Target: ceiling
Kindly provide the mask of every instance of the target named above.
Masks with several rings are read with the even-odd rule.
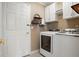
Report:
[[[47,6],[53,3],[54,2],[38,2],[44,6]]]

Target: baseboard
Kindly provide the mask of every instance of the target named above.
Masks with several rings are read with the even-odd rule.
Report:
[[[38,53],[41,51],[38,49],[33,51],[32,50],[31,54]]]

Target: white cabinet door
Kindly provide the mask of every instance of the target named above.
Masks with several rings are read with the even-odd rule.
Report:
[[[77,14],[72,8],[72,16],[74,17],[78,17],[79,16],[78,12]],[[78,4],[79,2],[72,2],[72,5]]]
[[[79,43],[79,36],[75,36],[61,35],[55,35],[54,38],[54,45],[53,50],[54,48],[54,54],[53,52],[54,56],[59,57],[79,57],[79,45],[78,47]]]
[[[55,3],[54,3],[50,5],[50,20],[48,21],[55,21],[56,20],[55,17]]]
[[[45,7],[45,22],[49,22],[50,18],[50,6],[46,6],[48,7]]]
[[[16,57],[17,56],[24,56],[30,54],[30,33],[29,34],[29,35],[28,37],[27,30],[28,32],[31,32],[30,29],[30,25],[27,29],[27,25],[29,22],[29,24],[31,23],[27,20],[30,20],[30,7],[31,9],[30,5],[27,4],[29,3],[11,3],[13,2],[7,3],[6,1],[5,5],[6,3],[5,7],[6,6],[5,10],[6,8],[6,15],[5,13],[6,19],[5,18],[6,22],[6,26],[5,24],[6,29],[4,34],[6,34],[6,37],[5,37],[7,40],[7,53],[4,54],[8,54],[6,56],[12,57],[12,56]]]
[[[53,38],[53,55],[56,57],[62,57],[63,56],[62,52],[63,54],[62,50],[63,52],[63,39],[64,39],[66,38],[62,36],[64,35],[54,35]]]
[[[55,16],[55,3],[52,3],[52,4],[46,7],[45,10],[45,18],[46,22],[49,22],[56,21]]]
[[[62,55],[66,57],[79,57],[79,45],[78,47],[79,43],[79,37],[73,36],[64,36],[65,39],[63,39],[63,48],[62,53],[63,51]]]
[[[72,2],[64,2],[63,5],[63,18],[66,19],[73,17],[72,16],[72,7],[71,9]]]

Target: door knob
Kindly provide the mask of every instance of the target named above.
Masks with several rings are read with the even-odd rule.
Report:
[[[25,25],[28,26],[30,26],[30,24]]]
[[[4,45],[4,39],[0,39],[0,45]]]

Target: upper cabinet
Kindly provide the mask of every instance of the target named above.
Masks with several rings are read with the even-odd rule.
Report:
[[[55,14],[55,3],[54,3],[50,5],[50,13],[49,11],[50,15],[50,21],[56,21]]]
[[[79,14],[78,14],[70,7],[73,5],[78,3],[75,2],[64,2],[63,5],[63,18],[65,19],[69,19],[70,18],[79,16]]]
[[[52,4],[46,7],[45,8],[45,22],[49,22],[56,21],[55,16],[55,10],[56,12],[55,7],[55,3],[52,3]]]
[[[73,17],[72,16],[72,8],[71,10],[72,3],[70,2],[64,2],[63,5],[63,18],[65,19]]]
[[[62,10],[62,2],[56,2],[55,5],[56,11],[58,11]]]
[[[45,7],[45,22],[48,22],[50,19],[50,6],[46,6],[48,7]]]
[[[63,11],[62,6],[63,8],[62,3],[63,2],[56,2],[55,6],[56,14],[56,19],[58,20],[60,16],[64,15],[63,14]]]

